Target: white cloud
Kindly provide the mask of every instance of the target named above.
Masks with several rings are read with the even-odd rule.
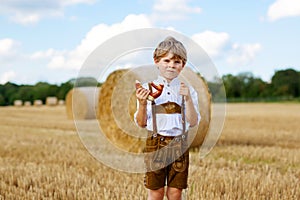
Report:
[[[22,24],[24,25],[37,23],[41,19],[42,15],[37,13],[31,13],[33,14],[27,13],[29,14],[21,13],[16,13],[15,15],[11,17],[11,20],[17,23]]]
[[[151,23],[149,19],[146,15],[128,15],[122,22],[110,25],[104,24],[100,24],[95,26],[87,33],[85,37],[78,46],[74,49],[70,51],[61,51],[50,49],[46,51],[42,52],[36,52],[30,57],[33,59],[50,59],[47,67],[55,69],[61,68],[68,69],[73,69],[78,70],[82,65],[85,60],[92,51],[102,43],[108,39],[120,33],[131,30],[141,28],[147,28],[152,27]]]
[[[53,57],[54,56],[55,56],[60,54],[62,54],[57,51],[51,48],[51,49],[46,50],[48,51],[39,51],[34,53],[29,57],[34,60],[43,59],[48,59]]]
[[[203,49],[209,56],[214,57],[218,56],[222,52],[224,48],[229,42],[229,34],[224,32],[216,33],[218,32],[208,31],[209,30],[206,31],[192,35],[192,39],[200,45]]]
[[[20,45],[21,44],[17,41],[9,38],[3,38],[5,39],[0,39],[0,62],[5,62],[5,61],[13,59],[16,55],[17,56],[18,49]]]
[[[262,48],[261,44],[257,43],[253,44],[238,44],[236,43],[232,45],[232,49],[228,58],[227,57],[227,62],[231,64],[238,65],[246,65],[253,61],[255,58],[257,54]]]
[[[201,13],[202,9],[199,7],[193,7],[188,5],[188,0],[156,0],[153,7],[153,12],[152,16],[154,21],[159,20],[167,21],[172,20],[178,20],[185,19],[188,14],[197,13]]]
[[[12,80],[16,77],[16,73],[15,72],[11,70],[11,71],[4,72],[0,77],[0,84],[4,84]]]
[[[32,24],[39,22],[43,18],[47,17],[62,16],[64,15],[64,8],[67,6],[83,3],[88,4],[95,2],[95,0],[43,0],[45,1],[37,0],[2,0],[0,7],[0,14],[8,15],[11,20],[17,23],[25,25]]]
[[[279,20],[279,19],[287,17],[300,16],[300,1],[298,0],[278,0],[270,6],[268,10],[267,16],[270,21],[272,21]]]
[[[59,1],[63,4],[61,5],[73,5],[77,4],[82,3],[90,4],[95,2],[97,0],[67,0],[61,1],[61,0]]]
[[[191,38],[202,47],[211,58],[216,59],[223,59],[227,62],[232,65],[246,65],[252,62],[256,57],[258,52],[262,49],[261,44],[257,43],[249,44],[242,44],[234,43],[230,41],[230,37],[228,33],[224,32],[215,32],[207,30],[203,32],[194,34]]]
[[[9,54],[14,51],[14,49],[17,45],[18,47],[18,42],[12,39],[8,38],[3,38],[5,39],[1,39],[0,42],[0,54],[1,56]]]

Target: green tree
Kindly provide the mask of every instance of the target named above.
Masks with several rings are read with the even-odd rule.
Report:
[[[59,92],[59,87],[56,85],[49,85],[48,89],[47,90],[47,95],[50,96],[57,96],[58,90]]]
[[[242,72],[244,73],[240,73],[236,76],[230,74],[223,76],[223,80],[226,92],[228,99],[237,99],[245,101],[251,101],[256,100],[261,97],[268,96],[268,91],[267,93],[268,85],[268,84],[261,79],[259,78],[254,77],[254,75],[250,72]]]
[[[38,100],[36,99],[42,100],[45,104],[46,99],[48,95],[48,90],[50,86],[48,83],[44,82],[39,82],[34,86],[33,91],[33,96],[34,100]]]
[[[299,72],[298,72],[293,69],[285,69],[287,70],[282,70],[276,71],[272,78],[271,87],[272,85],[273,95],[276,96],[286,96],[299,97],[300,95],[300,79]]]
[[[6,102],[4,97],[0,92],[0,106],[5,106],[6,104]]]
[[[76,79],[72,79],[71,82],[74,82],[74,87],[81,87],[96,86],[99,84],[97,80],[95,78],[91,77],[80,77]]]
[[[21,85],[18,90],[17,95],[21,100],[25,101],[29,101],[33,102],[34,98],[33,97],[33,86],[25,85]]]
[[[230,74],[226,75],[225,75],[222,77],[225,88],[227,98],[240,98],[242,95],[242,86],[243,84],[241,80],[235,76]]]
[[[16,84],[10,82],[6,82],[8,83],[4,84],[3,90],[3,94],[5,101],[7,105],[12,105],[14,101],[14,100],[19,99],[20,99],[20,97],[17,93],[19,86]]]
[[[242,73],[238,74],[237,78],[240,80],[242,91],[241,97],[247,99],[254,99],[262,96],[263,91],[266,89],[267,85],[266,83],[259,78],[254,77],[254,75],[250,72],[244,72],[246,73]]]
[[[226,101],[226,93],[222,79],[215,77],[215,78],[207,83],[209,88],[209,90],[212,96],[212,101],[215,102],[222,102]]]
[[[71,81],[67,81],[69,82],[63,83],[61,84],[59,88],[59,90],[57,94],[58,99],[65,99],[66,96],[70,89],[71,90],[73,87],[73,83]]]

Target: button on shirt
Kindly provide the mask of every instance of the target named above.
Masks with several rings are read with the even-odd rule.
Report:
[[[182,118],[181,114],[177,113],[171,114],[164,114],[160,113],[156,115],[157,132],[162,135],[167,136],[176,136],[182,134]],[[180,88],[180,81],[178,77],[174,79],[169,83],[162,76],[158,76],[157,80],[153,81],[154,84],[163,84],[164,86],[162,93],[155,101],[156,105],[162,104],[168,102],[174,102],[181,106],[182,102],[182,95],[179,94]],[[200,120],[200,115],[198,107],[198,99],[197,92],[190,86],[189,86],[191,97],[196,111],[198,116],[198,124]],[[146,129],[153,132],[152,114],[151,107],[151,103],[149,100],[147,103],[147,124]],[[186,132],[190,125],[186,120]],[[148,83],[142,85],[144,88],[148,88]],[[134,116],[135,120],[136,120],[137,111]],[[155,91],[154,87],[152,91]]]

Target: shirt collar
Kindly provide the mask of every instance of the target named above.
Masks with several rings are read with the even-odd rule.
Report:
[[[165,84],[163,85],[168,84],[167,80],[163,77],[159,75],[157,80],[159,84]],[[180,84],[180,81],[178,77],[174,78],[169,84],[170,86],[171,84],[171,86]]]

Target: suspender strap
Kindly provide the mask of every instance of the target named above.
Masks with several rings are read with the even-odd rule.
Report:
[[[156,110],[155,101],[154,99],[151,103],[152,117],[153,133],[151,137],[152,137],[152,138],[157,136],[157,130],[156,115]],[[149,88],[150,92],[151,94],[152,92],[152,87],[150,83],[148,83]]]
[[[181,110],[182,120],[182,135],[185,134],[186,130],[186,125],[185,110],[185,105],[184,96],[182,96]]]

